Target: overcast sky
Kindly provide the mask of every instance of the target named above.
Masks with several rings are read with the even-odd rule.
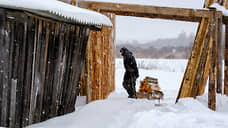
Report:
[[[155,40],[161,38],[174,38],[178,36],[181,32],[186,32],[186,34],[196,33],[197,29],[198,23],[186,22],[178,21],[164,20],[147,18],[143,18],[124,16],[117,16],[116,19],[116,40],[138,40],[143,42],[149,40]]]
[[[187,22],[175,21],[146,18],[129,17],[123,16],[117,16],[116,19],[116,40],[138,40],[142,42],[144,41],[151,40],[155,40],[161,38],[174,38],[178,36],[180,32],[186,32],[186,34],[194,33],[195,34],[196,33],[198,24],[197,23]],[[121,3],[138,4],[146,5],[161,6],[174,7],[185,8],[202,9],[205,0],[94,0],[97,1],[105,1]]]

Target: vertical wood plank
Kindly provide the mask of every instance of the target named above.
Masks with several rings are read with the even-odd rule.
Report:
[[[2,9],[0,11],[1,12],[0,15],[1,19],[0,20],[0,29],[1,29],[0,33],[1,53],[1,77],[0,75],[1,81],[1,100],[1,108],[0,113],[1,113],[0,117],[1,121],[1,126],[6,126],[8,125],[7,120],[8,122],[7,111],[8,107],[7,100],[8,80],[8,63],[9,63],[7,58],[9,57],[9,43],[10,45],[9,38],[11,38],[5,35],[5,34],[6,16],[5,11],[6,10]]]
[[[57,83],[57,88],[56,92],[57,90],[56,94],[57,92],[56,103],[56,114],[58,115],[61,109],[60,110],[61,106],[61,101],[63,86],[63,82],[62,82],[64,78],[63,76],[64,74],[65,67],[65,63],[66,59],[64,55],[64,42],[65,44],[64,37],[66,31],[64,23],[63,25],[60,25],[60,33],[59,46],[59,50],[58,54],[59,58],[58,62],[59,60],[59,64],[58,73],[59,71],[58,81],[56,81]],[[54,100],[53,102],[55,102]]]
[[[193,82],[193,87],[191,91],[191,97],[197,98],[196,97],[201,93],[198,93],[202,90],[200,89],[203,89],[205,85],[206,87],[205,81],[207,81],[208,74],[207,74],[206,70],[209,70],[209,67],[208,69],[206,63],[208,60],[207,61],[209,54],[208,50],[209,52],[210,36],[211,36],[210,31],[210,26],[206,31],[206,37],[204,41],[204,43],[202,53],[200,57],[199,64],[196,74],[195,80]]]
[[[199,67],[199,65],[203,51],[203,48],[205,44],[205,40],[206,38],[207,32],[209,25],[208,19],[204,19],[206,18],[202,19],[198,32],[196,36],[195,42],[194,42],[191,54],[185,72],[177,98],[176,102],[177,102],[179,98],[186,97],[190,97],[192,94],[192,88],[194,91],[193,87],[194,81],[196,78],[198,74],[197,75],[197,71]],[[195,85],[198,85],[200,83],[195,83]]]
[[[198,88],[201,89],[197,92],[203,92],[204,90],[200,90],[203,89],[205,88],[205,81],[207,81],[203,79],[207,78],[207,73],[209,73],[205,70],[203,74],[202,80],[197,80],[198,82],[194,84],[195,80],[195,79],[199,77],[197,73],[198,67],[200,70],[199,63],[202,58],[201,59],[202,52],[206,52],[204,51],[202,51],[205,41],[206,33],[207,35],[206,30],[208,30],[209,23],[208,22],[209,19],[203,18],[202,19],[198,28],[197,34],[193,46],[190,58],[189,59],[186,70],[185,71],[184,77],[181,84],[178,94],[177,99],[176,97],[176,102],[178,102],[179,98],[186,97],[191,97],[193,91],[197,90],[197,89]],[[213,2],[214,4],[214,0],[206,0],[204,6],[206,8],[208,8]],[[206,63],[206,66],[204,67],[208,67],[208,61],[204,61],[204,63]],[[196,87],[194,86],[200,84],[202,83],[204,84],[199,86],[199,87]],[[199,73],[201,74],[202,72],[200,71]]]
[[[75,78],[74,74],[74,70],[73,68],[74,66],[72,65],[74,57],[73,55],[74,55],[73,53],[75,48],[74,45],[73,39],[74,37],[74,33],[75,29],[71,26],[68,27],[69,35],[68,42],[69,44],[68,55],[67,70],[68,68],[67,73],[67,78],[65,82],[65,86],[67,86],[64,100],[64,106],[65,108],[64,113],[68,113],[73,111],[70,107],[70,97],[74,90],[73,89],[73,85],[72,80],[74,76]]]
[[[79,63],[79,65],[77,69],[76,75],[76,79],[73,81],[75,86],[74,87],[75,92],[73,94],[73,98],[71,102],[72,106],[70,107],[74,107],[76,102],[77,96],[79,95],[80,91],[79,83],[80,79],[80,78],[82,71],[80,71],[84,66],[85,65],[86,55],[86,49],[88,42],[90,30],[89,28],[84,27],[85,30],[83,34],[84,35],[83,46],[80,48],[82,49],[81,53],[81,57],[82,59],[80,60],[78,59],[77,63]]]
[[[225,35],[225,59],[224,74],[224,94],[228,96],[228,24],[224,25],[226,26]]]
[[[33,122],[34,118],[34,113],[36,105],[36,91],[38,91],[36,86],[38,83],[36,84],[35,82],[40,79],[38,79],[38,74],[36,74],[36,66],[39,66],[36,63],[37,57],[36,59],[38,52],[37,54],[37,49],[38,41],[37,43],[38,27],[38,22],[36,18],[34,19],[35,29],[34,43],[33,56],[33,60],[32,64],[33,62],[32,69],[32,76],[31,91],[30,105],[29,118],[29,124],[30,126]]]
[[[51,107],[50,109],[52,98],[53,80],[54,76],[55,60],[54,56],[55,50],[54,33],[54,27],[55,27],[53,23],[52,22],[48,22],[47,24],[46,37],[46,43],[48,42],[47,62],[46,67],[46,71],[45,76],[46,74],[45,80],[45,84],[44,99],[43,108],[42,120],[45,120],[51,118]]]
[[[222,86],[223,70],[223,54],[224,56],[223,52],[222,37],[222,24],[223,26],[222,20],[220,17],[218,20],[217,26],[218,25],[217,29],[219,30],[217,30],[218,34],[217,32],[218,42],[217,40],[218,45],[216,46],[218,46],[217,61],[217,67],[218,65],[217,72],[217,85],[216,92],[218,93],[222,93]]]
[[[16,77],[18,80],[17,84],[16,99],[17,100],[16,105],[16,127],[22,127],[22,108],[23,100],[24,100],[22,96],[23,94],[24,79],[25,69],[25,62],[26,42],[23,40],[26,40],[25,27],[23,22],[18,22],[20,23],[16,23],[16,25],[17,31],[15,31],[16,39],[18,47],[18,52],[19,52],[17,61],[18,61],[17,65],[15,65],[17,75]],[[18,17],[19,16],[26,20],[26,18],[24,14],[19,15],[18,13]]]
[[[4,9],[0,9],[0,48],[2,48],[4,47],[4,43],[5,31],[5,11]],[[4,56],[3,52],[5,52],[1,49],[0,52],[0,107],[2,107],[3,95],[2,97],[3,91],[2,93],[3,89],[3,84],[4,72],[3,73],[4,66],[3,68],[4,62],[4,58],[3,54]],[[2,110],[0,110],[0,126],[2,126],[3,125],[1,120],[2,114]]]
[[[48,117],[48,113],[49,109],[46,107],[49,106],[49,102],[47,101],[49,101],[48,92],[49,94],[48,89],[50,85],[49,82],[50,78],[49,73],[50,75],[50,51],[52,44],[50,47],[50,43],[53,43],[49,41],[50,35],[50,23],[46,21],[44,21],[44,32],[45,40],[45,44],[47,47],[45,49],[45,63],[46,63],[44,68],[43,71],[44,73],[45,71],[45,76],[43,81],[42,81],[44,85],[43,99],[42,102],[43,102],[42,104],[42,108],[41,121],[43,121],[47,119]]]
[[[60,110],[59,108],[60,113],[58,114],[63,115],[65,113],[66,109],[66,103],[65,99],[67,94],[67,90],[69,85],[66,83],[70,82],[68,81],[69,75],[69,69],[70,71],[69,66],[70,59],[69,56],[69,51],[71,51],[69,40],[68,41],[70,34],[69,29],[69,25],[67,25],[66,24],[65,29],[67,29],[66,34],[65,32],[64,45],[64,55],[63,55],[66,60],[65,59],[65,64],[64,64],[66,68],[65,67],[63,78],[63,79],[62,83],[63,81],[61,101]]]
[[[211,37],[213,41],[211,42],[213,42],[213,46],[210,50],[210,63],[209,80],[209,86],[208,90],[209,88],[208,95],[208,107],[213,110],[216,110],[216,72],[217,74],[216,69],[217,67],[216,66],[217,44],[217,27],[218,27],[216,23],[217,23],[216,14],[216,13],[215,11],[211,19]]]
[[[53,88],[52,97],[51,112],[50,111],[51,116],[55,116],[57,115],[58,103],[58,96],[60,89],[60,85],[59,81],[61,80],[60,75],[61,77],[61,58],[63,42],[60,41],[62,36],[59,34],[61,30],[60,29],[60,24],[58,23],[56,23],[55,28],[54,36],[55,44],[56,54],[55,52],[56,63],[54,73],[54,77],[53,86],[54,84]]]
[[[19,126],[15,126],[16,122],[16,96],[17,84],[17,80],[12,79],[11,83],[12,83],[10,101],[10,117],[9,115],[10,120],[9,127],[14,128],[12,127],[17,127]]]
[[[81,95],[86,95],[87,97],[87,102],[93,101],[94,100],[103,99],[107,97],[111,91],[113,91],[115,87],[115,83],[113,79],[115,78],[115,41],[115,28],[108,28],[102,27],[102,31],[98,32],[94,31],[90,32],[90,35],[87,48],[86,58],[86,63],[81,78]],[[103,12],[101,13],[107,16],[112,20],[113,24],[115,24],[115,14]]]
[[[29,120],[30,104],[31,87],[32,81],[32,74],[33,58],[34,44],[32,43],[27,43],[28,42],[34,42],[35,37],[35,27],[34,18],[30,17],[28,17],[27,21],[27,25],[24,26],[27,26],[27,34],[26,32],[27,37],[26,42],[27,44],[26,49],[26,61],[25,65],[26,69],[25,77],[25,83],[23,89],[24,94],[23,97],[24,100],[22,109],[23,107],[22,113],[23,111],[22,122],[22,126],[24,127],[28,125],[29,124]]]

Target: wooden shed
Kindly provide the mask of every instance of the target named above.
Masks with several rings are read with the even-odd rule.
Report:
[[[80,92],[79,83],[81,72],[85,61],[86,49],[89,36],[90,30],[100,30],[96,27],[104,26],[111,27],[112,25],[109,19],[105,16],[98,13],[75,7],[61,2],[48,0],[40,2],[39,0],[27,0],[15,2],[15,1],[2,0],[0,3],[0,126],[9,127],[23,127],[28,125],[46,120],[50,118],[68,113],[74,111],[76,99]]]

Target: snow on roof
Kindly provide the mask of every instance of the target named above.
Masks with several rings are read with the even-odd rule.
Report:
[[[222,12],[224,16],[228,16],[228,11],[225,7],[218,4],[219,3],[215,3],[213,4],[209,7],[213,7]]]
[[[86,0],[84,1],[89,1],[106,2],[116,3],[129,4],[134,4],[145,5],[156,6],[167,7],[184,8],[201,9],[203,9],[204,1],[206,0]]]
[[[105,16],[99,13],[73,6],[56,0],[0,0],[0,7],[11,8],[15,9],[19,9],[27,11],[34,12],[40,14],[48,14],[44,16],[52,16],[59,20],[63,21],[67,21],[73,23],[85,24],[87,25],[106,26],[110,27],[113,25],[112,24],[108,17]]]

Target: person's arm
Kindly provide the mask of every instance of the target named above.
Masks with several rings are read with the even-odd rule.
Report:
[[[136,62],[134,56],[130,56],[128,60],[128,69],[126,69],[130,72],[135,72],[135,71],[137,68]]]

